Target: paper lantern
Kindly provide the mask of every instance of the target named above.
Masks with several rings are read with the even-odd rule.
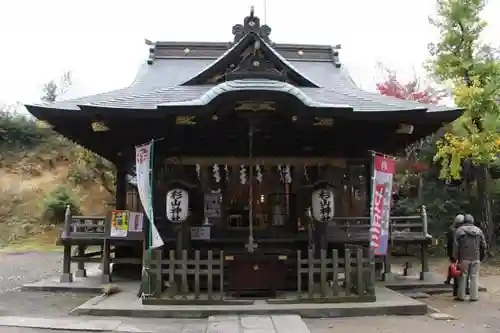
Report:
[[[176,188],[171,190],[167,193],[166,202],[166,213],[167,219],[174,223],[180,223],[186,220],[188,215],[188,209],[189,199],[188,194],[185,190]]]
[[[318,189],[313,192],[312,197],[312,214],[315,220],[322,222],[326,222],[332,220],[334,216],[334,194],[332,190],[328,189]]]

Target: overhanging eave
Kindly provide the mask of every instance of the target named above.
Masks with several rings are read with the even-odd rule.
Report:
[[[53,109],[46,106],[30,105],[24,105],[30,113],[39,120],[46,123],[56,132],[63,136],[67,139],[107,159],[112,162],[116,162],[116,148],[109,145],[103,145],[98,136],[102,136],[102,133],[93,132],[91,126],[91,121],[82,121],[80,117],[78,120],[75,116],[84,116],[84,112],[80,110],[75,110]]]

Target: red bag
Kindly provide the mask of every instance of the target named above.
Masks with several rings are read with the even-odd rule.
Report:
[[[449,269],[450,275],[454,278],[459,278],[461,276],[461,272],[457,263],[455,262],[450,264]]]

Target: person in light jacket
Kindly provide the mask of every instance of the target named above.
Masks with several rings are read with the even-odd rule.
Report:
[[[474,219],[471,214],[466,214],[464,218],[464,223],[456,230],[454,239],[453,256],[457,260],[459,268],[462,274],[459,279],[458,288],[458,294],[456,300],[464,301],[466,296],[467,282],[469,280],[470,301],[478,301],[479,277],[480,262],[485,258],[487,246],[483,231],[478,227],[474,225]]]

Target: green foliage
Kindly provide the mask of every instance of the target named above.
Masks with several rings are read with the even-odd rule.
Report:
[[[40,126],[39,122],[29,117],[7,110],[0,110],[0,167],[7,168],[11,172],[38,175],[46,165],[54,165],[54,161],[67,160],[67,156],[74,144],[65,139],[46,126]]]
[[[437,17],[430,20],[433,25],[438,29],[441,35],[441,40],[437,43],[430,45],[431,58],[427,67],[440,82],[451,81],[454,85],[453,95],[457,106],[465,108],[463,116],[455,122],[453,127],[438,144],[438,149],[435,159],[441,165],[441,177],[448,179],[459,179],[461,175],[461,166],[464,160],[469,160],[476,165],[489,165],[496,162],[500,147],[499,123],[500,107],[498,102],[500,98],[500,63],[497,52],[489,46],[481,43],[481,34],[487,23],[479,16],[487,3],[483,0],[437,0]]]
[[[437,0],[437,16],[429,19],[431,24],[439,30],[442,39],[437,43],[430,43],[429,48],[432,57],[428,64],[429,69],[439,81],[452,80],[460,79],[464,80],[466,71],[471,76],[477,75],[476,69],[481,69],[474,63],[474,55],[481,49],[480,40],[480,36],[487,23],[479,17],[486,4],[486,0]]]
[[[42,199],[40,206],[41,214],[41,218],[45,221],[53,223],[63,223],[64,221],[66,208],[69,204],[72,214],[79,214],[79,198],[65,186],[59,186],[46,196]]]
[[[432,234],[437,236],[446,231],[455,216],[459,212],[464,211],[471,212],[472,206],[465,190],[464,186],[448,186],[445,181],[439,179],[439,168],[432,162],[433,157],[436,152],[436,142],[439,138],[439,134],[435,134],[416,144],[407,148],[407,158],[413,161],[426,165],[429,169],[425,171],[398,170],[395,177],[395,182],[398,187],[398,198],[394,201],[393,210],[393,215],[414,215],[419,211],[421,203],[426,205],[429,223],[429,229]],[[422,182],[422,187],[419,189],[420,182]],[[419,190],[421,191],[419,200]]]
[[[0,153],[3,151],[19,151],[32,148],[54,138],[54,134],[50,129],[38,127],[34,120],[15,113],[10,112],[7,110],[0,110]]]

